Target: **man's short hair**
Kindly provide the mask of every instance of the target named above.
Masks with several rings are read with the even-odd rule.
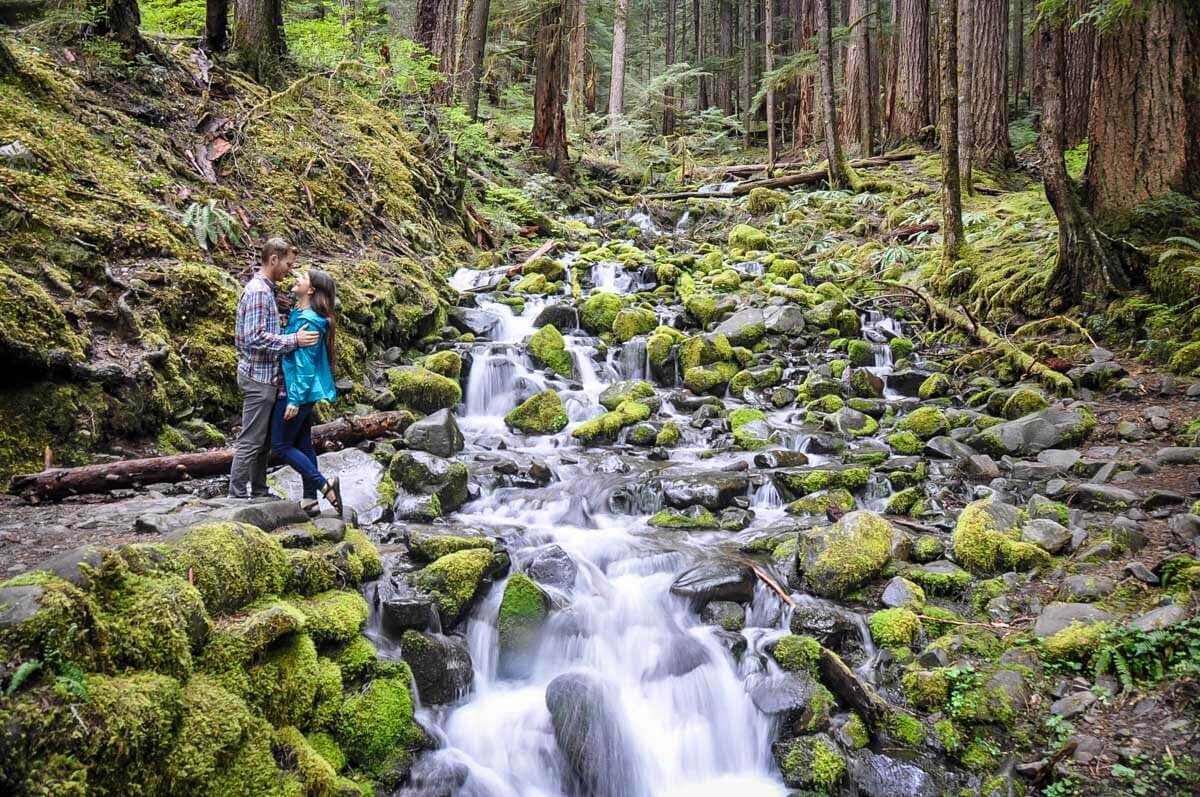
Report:
[[[260,253],[260,263],[266,264],[273,255],[282,260],[287,256],[296,253],[296,247],[292,245],[282,238],[278,237],[273,237],[266,241],[263,246]]]

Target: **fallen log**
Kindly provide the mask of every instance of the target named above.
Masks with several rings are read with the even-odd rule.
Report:
[[[765,163],[735,164],[719,166],[704,166],[695,168],[694,173],[698,175],[727,175],[734,176],[752,174],[766,171],[769,164]],[[906,151],[871,157],[867,159],[852,162],[850,166],[881,165],[885,163],[911,160],[915,158],[918,153],[914,151]],[[784,170],[803,167],[810,167],[814,165],[812,161],[790,161],[776,163],[773,167],[777,170]]]
[[[94,493],[155,483],[170,483],[227,473],[233,460],[233,450],[224,449],[171,456],[143,458],[69,468],[52,468],[39,473],[14,476],[9,490],[34,503],[46,500],[57,500],[73,495]],[[403,431],[414,419],[409,411],[389,411],[336,420],[312,428],[314,448],[319,451],[336,450],[365,440]]]
[[[1023,373],[1031,374],[1057,395],[1067,396],[1074,395],[1075,387],[1071,379],[1021,350],[1004,338],[972,320],[965,314],[934,298],[924,291],[892,281],[880,281],[884,285],[909,291],[923,301],[931,313],[944,322],[953,325],[987,346],[996,349],[1015,367]]]
[[[533,252],[523,259],[521,263],[515,265],[506,272],[509,277],[522,272],[524,267],[531,262],[536,259],[543,256],[547,256],[554,251],[557,246],[557,241],[551,238]]]
[[[936,232],[939,228],[939,224],[935,222],[914,224],[894,229],[884,236],[884,240],[891,239],[899,240],[902,238],[910,238],[922,232]]]

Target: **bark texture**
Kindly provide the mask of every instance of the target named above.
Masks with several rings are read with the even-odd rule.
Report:
[[[463,48],[460,71],[460,82],[461,100],[472,120],[477,119],[484,58],[487,36],[487,28],[490,11],[490,0],[471,0],[466,23],[467,30],[463,42]]]
[[[565,69],[563,22],[563,0],[544,3],[538,22],[533,131],[531,135],[531,145],[540,151],[544,167],[553,174],[564,175],[569,171],[566,132],[564,85]]]
[[[957,83],[957,149],[955,154],[960,176],[960,189],[968,195],[973,195],[973,157],[975,142],[974,112],[972,99],[974,92],[975,48],[974,33],[976,0],[959,0],[957,4],[957,30],[953,32],[957,41],[955,52],[958,62],[954,72]],[[942,32],[944,37],[947,29],[943,20]],[[941,98],[944,104],[945,89],[943,85]],[[943,53],[947,52],[943,41]]]
[[[439,70],[444,79],[434,90],[433,97],[436,102],[447,103],[453,99],[455,90],[455,45],[457,34],[458,9],[456,0],[418,0],[414,25],[414,40],[423,46],[438,60]]]
[[[942,156],[943,270],[954,269],[959,256],[963,234],[960,178],[958,118],[960,97],[958,83],[958,33],[957,24],[962,15],[958,13],[958,0],[942,0],[941,19],[941,92],[938,128],[941,139]],[[962,280],[955,280],[945,286],[954,292],[961,287]]]
[[[228,44],[229,0],[206,0],[206,7],[205,44],[211,52],[220,52],[225,50]]]
[[[734,22],[734,0],[718,0],[719,12],[719,26],[718,53],[720,60],[720,66],[717,71],[715,103],[729,116],[735,112],[734,104],[733,77],[735,67],[733,58]]]
[[[867,0],[849,0],[849,15],[852,28],[845,58],[845,99],[842,117],[842,136],[847,145],[858,144],[865,155],[869,149],[869,104],[870,100],[869,77],[869,42],[866,19],[868,4]]]
[[[624,108],[624,92],[629,0],[617,0],[614,19],[610,90],[609,95],[609,114],[610,130],[619,127]],[[615,154],[619,157],[620,149],[620,139],[614,133],[612,142]]]
[[[270,81],[279,73],[282,58],[287,54],[282,21],[282,9],[280,0],[235,0],[235,12],[236,22],[233,45],[236,64],[259,81]]]
[[[849,185],[848,169],[838,133],[837,115],[833,77],[832,12],[832,0],[818,0],[817,13],[819,62],[826,155],[829,184],[831,189],[838,189]]]
[[[1014,112],[1019,108],[1022,92],[1025,82],[1023,78],[1025,49],[1024,42],[1024,17],[1025,11],[1024,0],[1013,0],[1010,55],[1011,67],[1011,107]]]
[[[1064,34],[1065,62],[1064,87],[1065,103],[1064,114],[1064,145],[1069,148],[1087,139],[1089,117],[1091,105],[1091,90],[1096,42],[1096,31],[1092,25],[1070,26]],[[1074,0],[1070,7],[1070,19],[1076,19],[1088,6],[1087,0]]]
[[[929,108],[930,98],[929,61],[929,0],[896,0],[898,28],[896,42],[895,102],[890,127],[892,140],[919,139],[930,124]]]
[[[665,41],[665,64],[668,69],[675,63],[677,30],[676,21],[676,0],[667,0],[667,7]],[[675,127],[674,88],[667,88],[664,99],[666,106],[663,117],[663,135],[672,135]]]
[[[1146,5],[1143,13],[1129,12],[1112,31],[1101,35],[1097,42],[1089,131],[1088,192],[1091,213],[1102,223],[1121,222],[1139,203],[1171,191],[1184,193],[1200,191],[1200,63],[1200,5],[1190,0],[1157,0]]]
[[[1002,169],[1012,165],[1013,159],[1008,134],[1009,121],[1007,96],[1008,0],[959,0],[972,4],[972,37],[971,114],[973,118],[973,149],[971,155],[973,164],[981,168]]]

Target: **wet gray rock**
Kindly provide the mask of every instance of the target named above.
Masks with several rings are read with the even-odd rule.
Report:
[[[1077,603],[1056,602],[1049,605],[1043,609],[1036,622],[1033,630],[1035,635],[1041,637],[1050,636],[1076,623],[1087,625],[1099,622],[1110,622],[1114,619],[1110,613],[1089,604]]]
[[[1200,447],[1164,447],[1158,451],[1155,460],[1159,465],[1183,465],[1200,463]]]
[[[495,314],[475,308],[456,308],[451,311],[451,319],[455,321],[458,326],[480,338],[489,338],[500,322],[500,318]]]
[[[812,636],[824,646],[840,653],[861,646],[863,630],[862,620],[857,614],[830,601],[816,598],[805,597],[796,603],[790,622],[790,629],[793,634]]]
[[[1157,585],[1160,580],[1144,563],[1137,561],[1132,561],[1125,566],[1125,571],[1141,582],[1151,585]]]
[[[426,633],[416,630],[408,630],[401,636],[401,656],[410,666],[422,703],[438,705],[455,702],[469,693],[473,678],[473,668],[467,643],[462,637]]]
[[[569,304],[549,304],[542,309],[534,321],[534,327],[539,329],[544,326],[553,325],[561,332],[566,333],[579,328],[579,318],[577,309]]]
[[[781,449],[761,452],[754,455],[753,462],[756,467],[770,469],[782,467],[799,467],[806,466],[809,461],[808,457],[804,452]]]
[[[889,581],[882,594],[881,601],[884,606],[893,608],[904,607],[916,604],[922,604],[923,600],[918,597],[918,587],[912,582],[900,576],[896,576]]]
[[[1189,613],[1185,607],[1173,604],[1169,604],[1148,611],[1140,615],[1130,622],[1131,625],[1144,631],[1150,631],[1159,630],[1184,621],[1188,619]]]
[[[91,584],[91,573],[99,570],[104,557],[110,550],[99,546],[87,544],[56,556],[38,565],[37,569],[47,571],[81,589],[88,590]]]
[[[888,386],[904,396],[915,398],[919,396],[920,385],[933,373],[931,371],[914,369],[907,369],[893,372],[888,379]]]
[[[936,436],[925,442],[925,451],[929,454],[943,459],[960,460],[976,455],[976,450],[965,444],[947,436]]]
[[[731,601],[739,603],[747,603],[752,600],[755,581],[755,575],[750,567],[735,562],[721,561],[712,561],[693,567],[679,575],[670,588],[672,594],[691,600],[693,605],[701,606],[711,601]]]
[[[972,447],[995,456],[1006,455],[1018,457],[1028,457],[1047,449],[1070,446],[1083,440],[1089,425],[1089,416],[1081,406],[1067,409],[1052,407],[1014,420],[1005,422],[973,434],[965,441]]]
[[[849,407],[844,407],[828,415],[823,420],[824,428],[849,436],[854,436],[867,427],[870,422],[868,416]]]
[[[750,687],[750,699],[759,710],[777,720],[780,735],[786,737],[802,731],[806,732],[820,730],[828,725],[828,708],[822,703],[812,700],[813,694],[820,686],[813,677],[803,672],[775,674],[759,680]],[[824,716],[817,715],[815,711],[824,708]]]
[[[1052,554],[1056,554],[1064,548],[1071,540],[1071,531],[1053,520],[1042,518],[1030,520],[1021,527],[1021,540],[1034,544]]]
[[[541,585],[568,592],[573,588],[578,571],[578,567],[565,550],[556,544],[551,544],[539,550],[530,560],[526,569],[527,575]]]
[[[1087,483],[1082,483],[1075,486],[1072,491],[1074,502],[1084,508],[1096,511],[1104,511],[1117,512],[1122,511],[1139,503],[1141,499],[1138,494],[1130,490],[1112,485]]]
[[[960,462],[960,468],[967,477],[980,481],[988,481],[1000,477],[1000,470],[998,465],[988,454],[974,454],[967,457]]]
[[[399,580],[392,591],[380,601],[380,610],[381,624],[386,635],[394,641],[399,641],[404,632],[410,630],[423,630],[432,627],[437,616],[433,596],[413,587],[405,580]]]
[[[555,678],[546,689],[546,704],[550,714],[555,738],[564,757],[583,785],[584,793],[597,797],[649,797],[649,790],[638,779],[638,769],[630,738],[623,726],[625,719],[610,685],[597,676],[587,673],[569,673]]]
[[[1092,602],[1106,596],[1115,590],[1116,584],[1112,579],[1104,576],[1073,575],[1067,577],[1060,586],[1058,596],[1062,600],[1072,602]]]
[[[683,508],[698,504],[712,511],[718,511],[731,505],[734,498],[746,494],[749,484],[749,479],[745,473],[726,472],[709,472],[663,479],[658,483],[668,504],[676,508]]]
[[[711,657],[707,648],[692,636],[674,636],[668,639],[658,658],[647,671],[647,677],[653,680],[681,677],[708,663]]]
[[[400,451],[395,454],[389,466],[389,472],[398,487],[413,496],[437,496],[442,514],[451,512],[462,506],[468,499],[467,481],[468,473],[466,466],[461,463],[445,459],[423,451]]]
[[[718,626],[728,631],[740,631],[745,627],[746,615],[745,610],[740,604],[729,601],[710,601],[700,612],[701,621],[707,624]]]
[[[999,670],[987,680],[986,687],[990,691],[1003,693],[1007,698],[1009,705],[1019,711],[1023,710],[1028,704],[1031,695],[1031,691],[1027,684],[1023,675],[1016,670]]]
[[[1050,711],[1053,715],[1069,719],[1083,713],[1095,703],[1097,699],[1091,691],[1080,691],[1063,697],[1051,704]]]
[[[436,456],[446,458],[464,450],[464,439],[452,413],[447,409],[441,409],[411,424],[404,432],[404,441],[409,448],[430,453]]]
[[[747,308],[738,311],[717,326],[714,334],[726,335],[731,345],[749,347],[755,345],[763,336],[765,332],[765,321],[763,311],[757,308]]]
[[[1067,376],[1080,387],[1093,390],[1102,390],[1126,375],[1126,370],[1118,363],[1111,361],[1101,361],[1067,371]]]
[[[932,775],[919,767],[864,749],[853,754],[848,761],[848,775],[862,797],[894,797],[899,794],[908,797],[937,797],[945,793]]]
[[[767,307],[762,314],[765,329],[768,334],[795,335],[803,332],[805,325],[804,312],[799,308],[790,304]]]

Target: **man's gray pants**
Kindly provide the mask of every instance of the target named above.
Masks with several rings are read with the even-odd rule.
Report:
[[[228,492],[231,497],[246,497],[247,482],[250,483],[250,495],[264,495],[268,494],[267,469],[271,447],[270,442],[270,424],[278,390],[276,385],[259,382],[239,373],[237,380],[243,395],[242,430],[235,444]]]

